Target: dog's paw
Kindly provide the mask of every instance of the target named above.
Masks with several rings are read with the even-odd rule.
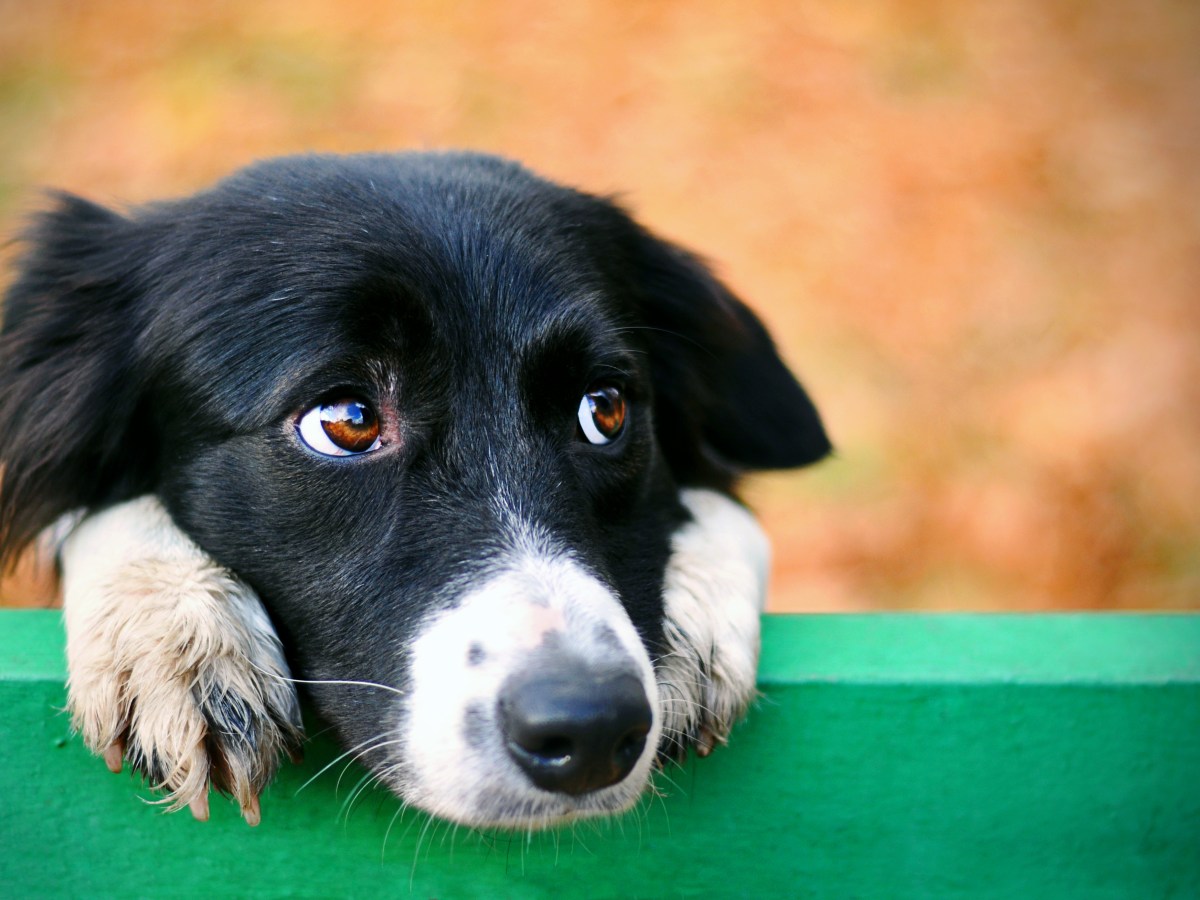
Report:
[[[142,497],[84,521],[65,542],[62,551],[68,666],[68,702],[73,721],[89,748],[102,756],[112,771],[121,770],[123,757],[159,791],[171,811],[187,806],[198,819],[207,819],[209,786],[236,798],[248,823],[257,824],[260,816],[258,796],[276,773],[281,754],[297,755],[303,738],[297,696],[276,634],[255,593],[208,558],[177,529],[155,499]]]
[[[750,512],[724,494],[705,490],[684,490],[680,496],[693,518],[673,536],[671,557],[664,580],[664,650],[655,663],[664,726],[659,757],[681,760],[692,747],[703,757],[717,745],[725,743],[730,732],[756,695],[756,675],[760,644],[760,616],[763,608],[770,551],[766,536]]]

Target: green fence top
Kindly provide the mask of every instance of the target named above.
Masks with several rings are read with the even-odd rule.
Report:
[[[215,800],[209,823],[163,813],[127,775],[113,776],[71,734],[63,708],[63,639],[57,613],[0,610],[0,897],[806,897],[1200,897],[1200,615],[939,616],[915,615],[766,617],[760,701],[723,750],[665,773],[654,796],[624,818],[532,835],[459,829],[401,808],[324,739],[312,742],[303,766],[287,768],[263,799],[263,824],[251,830],[230,804]]]

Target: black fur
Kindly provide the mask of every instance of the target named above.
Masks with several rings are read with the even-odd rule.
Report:
[[[256,588],[273,616],[299,676],[403,682],[403,660],[373,650],[402,644],[407,628],[495,555],[495,495],[556,536],[618,592],[652,654],[661,634],[661,581],[671,533],[685,516],[676,492],[684,484],[730,489],[741,470],[805,465],[824,457],[830,445],[811,401],[781,363],[762,325],[696,258],[646,233],[611,202],[548,183],[516,165],[484,155],[456,154],[289,158],[256,165],[193,197],[116,214],[66,195],[31,228],[0,332],[0,550],[7,559],[59,516],[78,507],[95,508],[153,490],[197,544]],[[322,459],[298,442],[294,425],[303,410],[346,393],[362,397],[390,418],[397,440],[379,452],[352,459]],[[597,378],[617,379],[628,393],[631,417],[620,440],[597,448],[578,438],[575,413],[582,393]],[[388,700],[325,685],[312,694],[347,743],[373,733],[368,705]]]

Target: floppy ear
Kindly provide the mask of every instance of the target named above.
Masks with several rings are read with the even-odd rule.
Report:
[[[695,256],[668,243],[643,234],[640,265],[644,320],[649,329],[656,405],[655,412],[659,440],[680,482],[726,486],[740,471],[799,467],[819,461],[831,451],[831,445],[814,404],[781,360],[768,333],[756,316],[707,270]]]
[[[98,505],[142,490],[151,451],[148,434],[131,440],[138,395],[129,372],[137,328],[134,318],[136,249],[131,221],[81,199],[61,194],[54,208],[38,217],[25,237],[28,247],[5,299],[0,340],[0,563],[13,560],[18,550],[61,515],[77,507]]]

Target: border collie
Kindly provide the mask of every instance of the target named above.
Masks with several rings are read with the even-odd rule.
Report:
[[[688,253],[649,234],[613,202],[550,183],[505,160],[468,153],[290,157],[253,165],[200,194],[119,214],[66,194],[35,221],[6,302],[0,345],[0,548],[7,560],[57,520],[75,525],[61,545],[71,713],[87,744],[118,772],[125,758],[178,807],[207,818],[209,786],[236,797],[248,822],[259,821],[259,793],[302,740],[297,683],[344,746],[405,802],[464,825],[535,828],[629,808],[643,791],[656,763],[721,743],[753,697],[768,547],[757,524],[731,493],[740,472],[813,464],[831,449],[817,412],[753,314]]]

